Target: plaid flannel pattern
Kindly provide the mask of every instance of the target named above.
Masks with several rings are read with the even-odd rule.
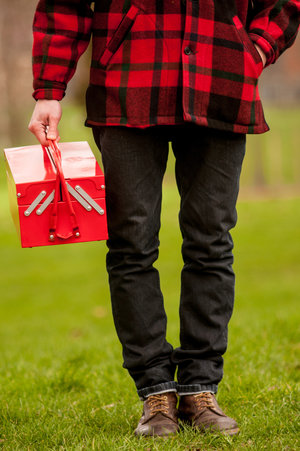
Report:
[[[89,0],[39,0],[34,20],[33,70],[34,76],[34,97],[60,100],[64,95],[67,83],[73,75],[79,58],[87,47],[91,34],[93,38],[90,84],[87,91],[87,125],[120,125],[136,127],[145,127],[158,124],[176,124],[188,121],[201,125],[241,133],[261,133],[269,129],[265,121],[258,90],[258,79],[263,68],[261,59],[254,45],[256,42],[267,55],[267,65],[275,62],[282,52],[291,45],[295,39],[299,24],[300,1],[296,0],[95,0],[93,9]]]

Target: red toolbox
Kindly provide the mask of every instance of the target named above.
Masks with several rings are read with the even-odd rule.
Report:
[[[78,142],[60,143],[58,148],[56,142],[51,142],[51,146],[47,148],[37,145],[6,149],[4,150],[9,191],[11,213],[19,235],[22,247],[30,247],[82,242],[104,240],[108,239],[105,200],[105,188],[104,175],[93,154],[87,142]]]

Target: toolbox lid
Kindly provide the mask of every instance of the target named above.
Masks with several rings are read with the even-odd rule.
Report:
[[[49,181],[56,178],[56,172],[52,162],[44,151],[41,145],[31,145],[33,146],[18,147],[7,149],[3,149],[14,180],[16,184],[44,181]],[[66,179],[71,178],[93,177],[103,175],[101,168],[99,166],[89,145],[85,140],[81,142],[73,142],[59,143],[59,148],[61,151],[63,172]]]

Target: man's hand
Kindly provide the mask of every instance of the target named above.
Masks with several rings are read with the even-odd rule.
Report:
[[[256,44],[254,44],[256,49],[258,52],[262,60],[263,66],[264,67],[266,63],[266,59],[267,59],[265,54],[263,50]]]
[[[50,100],[42,99],[37,101],[36,105],[34,110],[28,127],[30,131],[34,134],[40,143],[44,146],[48,146],[49,144],[48,139],[54,140],[58,139],[59,135],[57,127],[62,115],[62,110],[59,101],[55,100]]]

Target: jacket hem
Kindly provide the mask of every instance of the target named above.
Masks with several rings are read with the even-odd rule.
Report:
[[[130,122],[127,118],[119,117],[115,117],[101,118],[97,120],[92,120],[87,118],[85,122],[85,126],[89,127],[106,126],[122,126],[134,128],[146,128],[159,125],[179,125],[187,122],[182,118],[175,118],[172,116],[159,116],[156,120],[150,123],[136,122]]]
[[[234,124],[206,117],[207,116],[199,117],[193,117],[192,121],[189,118],[185,119],[174,118],[173,116],[160,116],[156,118],[155,123],[131,122],[126,118],[120,117],[113,117],[101,118],[94,120],[87,118],[84,125],[88,127],[109,126],[124,126],[134,128],[146,128],[157,125],[177,125],[184,124],[188,122],[192,122],[205,127],[242,134],[261,134],[267,132],[269,129],[268,123],[243,125],[244,124]]]

